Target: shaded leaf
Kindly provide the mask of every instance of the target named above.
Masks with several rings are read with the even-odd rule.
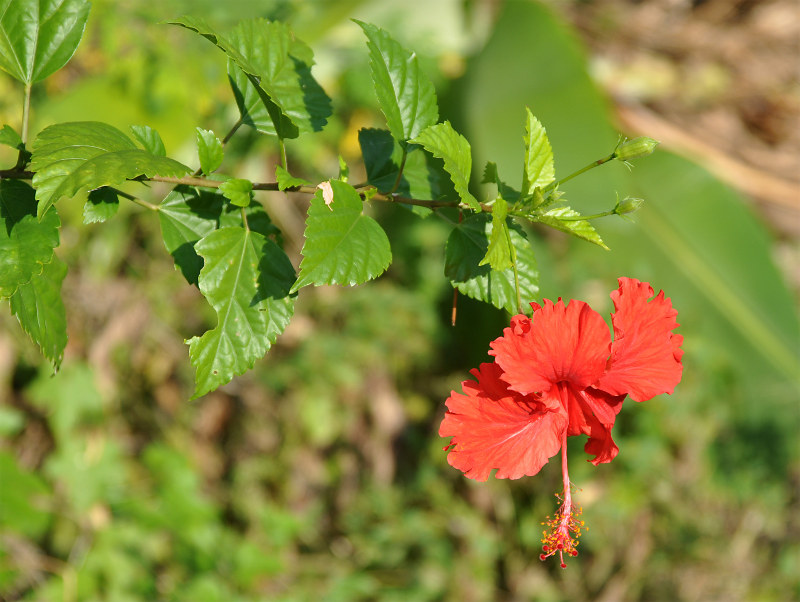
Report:
[[[230,42],[257,72],[260,86],[280,110],[281,115],[287,117],[300,133],[304,132],[321,131],[332,112],[330,99],[312,75],[313,52],[305,43],[297,39],[285,23],[273,22],[263,19],[254,19],[241,22],[229,37]],[[275,115],[264,102],[253,82],[235,61],[229,61],[228,67],[229,79],[244,123],[263,133],[276,135],[274,119]],[[285,125],[279,128],[283,138],[296,136],[287,134]]]
[[[529,216],[531,220],[539,222],[593,243],[607,250],[608,248],[594,228],[588,221],[577,219],[563,219],[566,218],[579,218],[581,214],[569,207],[561,207],[552,209],[543,214],[534,214]]]
[[[252,367],[257,359],[261,358],[288,324],[293,311],[294,298],[288,296],[295,274],[286,254],[274,243],[258,233],[238,227],[224,227],[211,233],[196,244],[196,250],[204,258],[204,266],[199,275],[199,289],[217,312],[218,324],[214,329],[188,341],[191,361],[196,369],[196,387],[193,398],[199,397],[229,381]]]
[[[499,272],[486,265],[479,264],[488,251],[490,223],[487,216],[480,214],[467,216],[451,233],[446,244],[445,257],[445,275],[460,292],[472,298],[487,302],[510,313],[518,313],[513,267]],[[517,226],[509,228],[511,242],[514,247],[521,297],[524,305],[536,297],[539,289],[538,285],[539,275],[534,251],[524,234]]]
[[[19,134],[10,126],[6,123],[0,131],[0,143],[11,147],[15,149],[21,149],[23,146],[23,142]]]
[[[221,142],[211,130],[205,130],[198,127],[196,130],[196,139],[198,154],[202,172],[206,175],[209,175],[220,167],[224,157],[224,150]]]
[[[554,162],[552,149],[546,134],[546,130],[526,106],[526,132],[524,137],[525,147],[525,153],[522,184],[521,192],[523,196],[531,196],[536,188],[542,188],[552,183],[555,179]]]
[[[502,197],[508,202],[513,204],[521,197],[520,192],[507,185],[500,177],[496,163],[489,161],[485,166],[481,183],[493,183],[497,186],[498,195]]]
[[[55,372],[59,369],[67,341],[66,314],[61,294],[61,286],[67,271],[67,266],[54,255],[51,261],[44,266],[41,273],[33,276],[30,281],[20,286],[10,299],[11,311],[17,318],[22,328],[40,348],[42,353],[52,364]]]
[[[39,201],[38,216],[43,216],[54,202],[63,196],[70,197],[83,190],[87,191],[104,186],[116,186],[127,180],[143,175],[148,177],[156,175],[181,177],[190,171],[188,167],[170,158],[156,156],[147,151],[137,148],[132,140],[119,130],[107,124],[98,122],[72,122],[52,125],[41,132],[34,142],[30,169],[35,172],[33,183],[36,188],[36,197]]]
[[[467,140],[453,129],[448,121],[440,124],[432,125],[411,141],[422,146],[435,157],[443,159],[445,169],[449,174],[457,192],[462,201],[475,211],[481,211],[480,206],[476,198],[469,192],[468,188],[472,165],[470,146]]]
[[[130,128],[134,136],[144,148],[144,149],[155,156],[166,157],[166,150],[163,141],[157,131],[148,126],[132,125]]]
[[[307,285],[340,284],[357,285],[379,276],[391,262],[391,249],[385,232],[375,220],[363,214],[363,202],[353,187],[336,179],[330,182],[333,193],[333,201],[329,206],[324,203],[322,190],[318,190],[311,202],[306,223],[305,238],[299,276],[292,288],[293,292]]]
[[[55,211],[51,212],[40,221],[36,218],[36,202],[33,189],[25,182],[5,179],[0,181],[0,297],[10,297],[17,291],[18,287],[29,282],[32,277],[41,273],[44,265],[50,263],[53,257],[53,249],[59,245],[59,235],[60,219]]]
[[[117,193],[113,188],[106,187],[102,187],[90,192],[84,206],[83,215],[83,223],[87,224],[99,222],[103,222],[112,217],[117,213],[119,206],[119,201]]]
[[[412,146],[407,154],[403,172],[395,192],[406,197],[418,199],[454,199],[457,195],[449,176],[445,170],[442,161],[425,152],[418,146]],[[359,133],[359,141],[369,183],[383,193],[389,193],[396,182],[402,160],[403,151],[400,145],[387,130],[371,129],[361,129]],[[426,207],[399,203],[404,207],[421,216],[428,216],[432,211]]]
[[[219,189],[225,198],[229,199],[232,204],[238,207],[246,207],[250,204],[252,197],[253,185],[251,181],[245,179],[231,178],[220,185]]]
[[[426,128],[436,123],[438,119],[438,106],[434,87],[422,71],[415,53],[408,52],[385,31],[371,24],[355,20],[367,36],[370,55],[370,66],[376,94],[382,111],[386,117],[389,129],[396,140],[402,143],[417,136]]]
[[[88,18],[90,3],[85,0],[0,0],[0,67],[22,83],[29,84],[44,79],[65,65],[73,55],[79,44]]]

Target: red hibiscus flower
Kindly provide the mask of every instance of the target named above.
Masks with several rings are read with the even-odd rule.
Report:
[[[558,553],[564,567],[563,554],[577,555],[576,546],[582,523],[577,518],[581,511],[572,504],[571,487],[567,470],[566,437],[584,434],[589,436],[585,449],[594,465],[611,461],[619,451],[610,433],[626,395],[640,402],[662,393],[671,393],[682,377],[682,336],[675,334],[677,312],[661,291],[654,299],[651,285],[631,278],[619,278],[619,289],[610,294],[616,308],[612,316],[614,341],[603,318],[582,301],[532,303],[533,316],[515,315],[501,337],[490,343],[495,363],[485,363],[472,373],[478,380],[462,382],[463,394],[452,392],[446,403],[448,408],[438,434],[451,438],[447,460],[468,477],[485,482],[494,468],[496,478],[515,479],[536,474],[551,457],[561,451],[564,488],[558,513],[548,523],[552,532],[545,532],[542,559]]]

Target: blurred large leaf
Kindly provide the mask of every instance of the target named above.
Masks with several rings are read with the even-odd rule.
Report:
[[[330,100],[311,73],[313,62],[313,52],[306,44],[295,37],[287,24],[258,19],[241,22],[229,37],[230,42],[258,73],[260,87],[265,90],[272,100],[301,132],[319,131],[323,128],[332,112]],[[232,58],[228,65],[229,77],[243,122],[266,134],[276,135],[276,130],[273,120],[256,87]]]
[[[505,309],[514,315],[518,310],[513,267],[501,271],[493,270],[482,262],[488,251],[491,232],[491,223],[485,214],[469,215],[454,228],[447,240],[445,262],[445,275],[460,292],[470,297],[490,303],[496,307]],[[521,300],[524,307],[537,296],[539,275],[534,252],[526,238],[517,227],[511,227],[509,231],[510,238],[515,250]]]
[[[90,3],[85,0],[0,0],[0,67],[23,83],[28,84],[44,79],[65,65],[73,55],[79,44],[89,15]]]
[[[613,204],[613,191],[635,194],[646,199],[635,224],[615,220],[603,221],[602,234],[613,251],[605,252],[577,241],[570,247],[571,270],[577,282],[591,278],[614,282],[617,276],[628,275],[651,281],[656,289],[663,288],[675,304],[687,343],[704,341],[729,357],[739,370],[739,376],[765,395],[764,383],[784,401],[786,390],[774,379],[777,374],[796,379],[797,371],[792,365],[799,344],[796,306],[771,257],[769,236],[757,219],[743,206],[741,199],[703,170],[661,151],[636,163],[631,176],[620,164],[597,168],[564,185],[580,213],[597,213]],[[606,100],[588,78],[585,58],[572,35],[547,8],[533,2],[507,2],[485,50],[471,62],[457,95],[463,102],[463,129],[474,143],[477,162],[492,158],[504,173],[519,164],[519,153],[505,141],[517,135],[519,106],[528,103],[548,126],[548,135],[560,168],[567,174],[607,154],[619,138],[610,121]],[[542,284],[552,298],[569,293],[554,271]]]
[[[480,206],[477,200],[469,191],[468,187],[471,174],[472,163],[471,148],[467,140],[453,129],[449,122],[429,126],[418,136],[411,141],[419,144],[434,156],[443,160],[445,169],[449,174],[457,192],[462,201],[475,211],[480,211]]]
[[[32,277],[30,281],[20,286],[10,299],[11,311],[15,314],[23,329],[40,348],[44,356],[52,363],[54,370],[59,369],[67,341],[66,314],[61,294],[61,286],[68,267],[54,255],[50,263],[46,264],[41,273]]]
[[[46,483],[35,473],[24,470],[18,465],[12,452],[1,450],[0,455],[0,511],[0,527],[4,533],[15,533],[35,539],[42,536],[50,523],[51,513],[47,505],[52,493]]]
[[[41,273],[44,265],[50,262],[53,256],[53,250],[59,243],[59,233],[60,219],[55,211],[49,212],[41,222],[36,217],[36,203],[34,190],[27,184],[20,180],[0,180],[0,297],[10,297],[17,291],[18,287],[29,282],[32,277]]]
[[[132,140],[122,132],[110,125],[99,122],[72,122],[52,125],[41,132],[34,142],[30,169],[35,172],[33,182],[39,202],[38,215],[43,216],[54,202],[63,196],[71,197],[80,191],[88,191],[104,186],[114,186],[141,175],[150,177],[156,175],[180,177],[188,173],[191,169],[170,158],[159,156],[138,148]]]
[[[197,284],[199,273],[203,266],[203,259],[195,252],[194,245],[201,239],[220,227],[229,226],[241,226],[241,210],[230,206],[224,196],[217,191],[182,186],[178,186],[166,196],[158,207],[163,239],[168,252],[172,255],[176,265],[190,284]],[[278,233],[260,204],[251,204],[245,209],[250,229],[266,237]]]
[[[333,199],[329,206],[324,200],[322,191],[318,189],[309,207],[305,233],[306,239],[302,252],[303,256],[298,277],[291,291],[295,291],[309,284],[336,284],[353,285],[363,283],[380,275],[391,262],[391,248],[385,232],[375,220],[363,214],[363,202],[353,187],[341,181],[333,180],[331,184]]]
[[[370,65],[374,87],[382,111],[386,117],[389,129],[396,140],[402,143],[418,135],[427,127],[436,123],[438,119],[438,105],[433,85],[421,70],[415,53],[411,53],[394,40],[387,32],[371,24],[355,20],[367,36],[370,55]]]
[[[257,232],[238,227],[224,227],[210,233],[196,244],[195,248],[205,261],[199,276],[199,288],[217,313],[218,325],[200,337],[194,337],[189,341],[191,362],[197,368],[194,399],[228,382],[236,375],[242,374],[264,355],[289,322],[293,310],[294,300],[289,293],[295,274],[286,254],[274,243]]]

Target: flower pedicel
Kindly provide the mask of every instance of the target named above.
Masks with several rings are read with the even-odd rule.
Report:
[[[654,299],[651,284],[628,278],[619,278],[619,289],[611,293],[615,308],[612,318],[614,341],[603,318],[582,301],[532,303],[533,316],[515,315],[501,337],[491,343],[494,363],[485,363],[471,372],[477,379],[462,382],[463,394],[453,391],[446,402],[447,410],[439,431],[440,436],[453,438],[446,447],[448,463],[470,478],[485,482],[493,469],[498,469],[494,477],[515,479],[536,474],[551,457],[561,450],[563,482],[559,511],[545,523],[550,529],[544,532],[542,560],[557,553],[564,568],[564,554],[575,556],[582,525],[580,508],[573,504],[567,461],[567,437],[583,434],[590,436],[584,448],[594,465],[611,461],[619,451],[610,434],[625,397],[641,402],[663,393],[671,393],[682,377],[682,336],[675,333],[677,312],[661,291]]]

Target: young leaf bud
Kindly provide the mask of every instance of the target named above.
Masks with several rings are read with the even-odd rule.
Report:
[[[622,161],[626,161],[643,157],[652,154],[659,142],[649,137],[644,136],[628,140],[618,146],[615,152],[615,157]]]
[[[638,210],[643,205],[644,201],[643,199],[631,197],[625,197],[622,201],[618,201],[614,210],[614,214],[621,215],[632,213]]]

